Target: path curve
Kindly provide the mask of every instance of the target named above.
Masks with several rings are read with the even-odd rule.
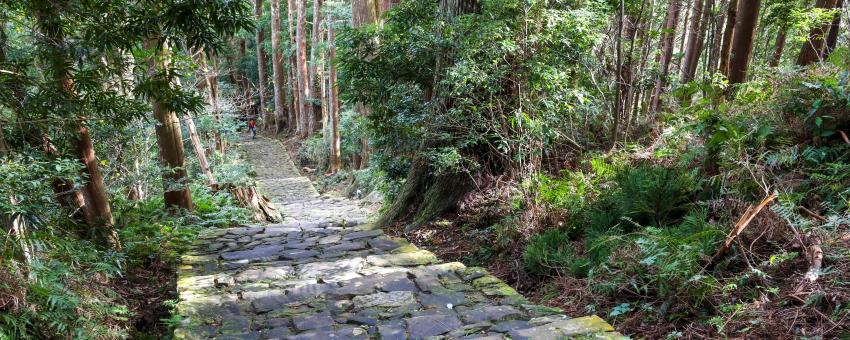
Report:
[[[516,339],[618,338],[612,327],[596,316],[568,318],[555,309],[531,304],[508,285],[480,268],[468,268],[460,263],[440,263],[432,253],[417,248],[404,240],[387,236],[367,224],[367,213],[353,201],[343,198],[320,196],[308,179],[300,175],[281,144],[275,140],[260,137],[240,143],[254,169],[259,186],[286,216],[284,223],[211,230],[201,235],[190,252],[182,257],[178,272],[179,314],[184,318],[175,333],[175,339]]]

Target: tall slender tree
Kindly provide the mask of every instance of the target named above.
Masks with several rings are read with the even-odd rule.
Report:
[[[88,225],[92,227],[95,237],[115,248],[119,248],[119,242],[113,228],[114,222],[103,179],[85,118],[81,112],[75,112],[76,106],[69,107],[74,114],[74,131],[73,138],[77,155],[84,166],[84,171],[88,178],[87,183],[80,191],[84,200],[81,210]],[[49,55],[48,65],[58,93],[72,103],[77,100],[78,96],[69,66],[72,64],[69,47],[65,37],[61,13],[56,3],[44,0],[36,0],[34,4],[36,20],[41,33],[44,38],[47,51]]]
[[[399,1],[389,0],[351,0],[352,22],[352,26],[356,28],[367,25],[380,24],[380,19],[383,13],[393,7]],[[367,136],[361,137],[361,152],[359,156],[359,163],[360,168],[367,168],[369,163],[369,144]],[[369,114],[369,108],[361,103],[355,103],[355,109],[360,115],[365,116]],[[455,8],[454,3],[465,3],[468,1],[460,0],[449,0],[448,8]],[[445,0],[441,0],[440,3],[443,7]]]
[[[676,29],[679,20],[680,4],[680,0],[669,0],[666,18],[661,37],[661,48],[658,58],[659,70],[652,96],[650,105],[651,111],[658,111],[660,104],[660,97],[666,85],[668,71],[673,54],[673,48]]]
[[[729,66],[732,49],[732,42],[736,26],[739,3],[740,0],[730,0],[728,4],[725,27],[723,34],[720,56],[720,61],[719,72],[728,78],[729,75]]]
[[[272,40],[272,60],[273,76],[274,98],[274,110],[276,119],[277,131],[279,133],[285,130],[287,124],[292,124],[292,121],[287,119],[284,108],[284,82],[283,53],[280,40],[281,36],[280,19],[280,0],[271,0],[271,6],[272,20],[271,24]]]
[[[342,169],[341,157],[340,138],[339,97],[337,82],[337,71],[334,62],[336,58],[336,33],[333,12],[329,11],[327,20],[328,42],[328,61],[329,75],[328,114],[330,122],[330,168],[331,172],[336,172]]]
[[[786,45],[787,39],[788,25],[781,25],[778,29],[777,35],[775,39],[774,46],[774,51],[768,66],[775,67],[779,66]]]
[[[287,12],[288,16],[289,50],[289,60],[288,77],[289,81],[287,98],[291,98],[291,103],[290,107],[292,111],[290,115],[291,121],[291,130],[300,136],[301,132],[301,123],[303,114],[302,109],[303,108],[300,88],[303,81],[298,75],[298,57],[296,33],[296,24],[298,16],[297,11],[297,0],[288,0],[288,8]]]
[[[319,68],[319,51],[321,47],[320,40],[322,28],[322,12],[323,0],[313,0],[313,17],[310,50],[310,58],[312,62],[310,63],[309,72],[310,83],[312,87],[310,92],[314,96],[319,96],[320,93],[324,93],[318,88],[320,83],[318,74]],[[311,127],[310,131],[316,131],[321,127],[322,115],[322,101],[314,99],[311,106],[313,114],[313,118],[310,122]]]
[[[167,102],[160,98],[152,98],[153,115],[157,123],[155,129],[160,156],[160,161],[164,169],[162,174],[164,193],[164,202],[168,208],[180,208],[188,210],[193,209],[192,198],[188,186],[188,178],[185,166],[185,154],[182,139],[182,132],[179,118]],[[164,72],[170,65],[170,49],[167,42],[156,39],[150,39],[145,42],[145,49],[156,52],[149,57],[149,75],[154,76],[163,75],[167,76],[168,72]],[[174,79],[159,79],[160,83],[165,86],[173,86]]]
[[[310,128],[312,117],[312,111],[310,105],[310,97],[311,82],[307,65],[307,44],[306,21],[307,12],[306,7],[306,0],[296,0],[297,15],[296,28],[296,52],[297,70],[296,74],[299,79],[299,93],[301,117],[299,121],[300,127],[300,138],[308,138],[312,132]]]
[[[823,57],[825,59],[829,57],[829,56],[836,47],[841,26],[841,17],[842,15],[841,10],[844,4],[844,0],[838,0],[838,1],[835,7],[838,11],[835,15],[831,24],[830,27],[829,33],[826,40],[826,44]]]
[[[695,0],[693,7],[691,21],[691,25],[688,30],[688,35],[687,44],[684,53],[684,57],[681,72],[681,77],[682,83],[687,83],[693,79],[693,75],[690,71],[691,69],[695,70],[699,55],[699,44],[702,39],[701,34],[701,21],[703,10],[704,0]]]
[[[806,66],[822,60],[825,45],[826,35],[831,25],[831,21],[825,21],[812,28],[809,34],[809,38],[803,45],[797,60],[797,65]],[[828,10],[835,8],[838,0],[817,0],[815,7],[819,9]]]
[[[737,23],[734,29],[734,35],[732,43],[732,53],[730,58],[728,79],[730,84],[746,83],[753,47],[753,41],[756,33],[756,29],[758,22],[761,0],[739,0],[737,18]]]
[[[276,118],[273,114],[267,114],[267,99],[266,94],[267,76],[267,72],[266,68],[267,64],[267,57],[264,49],[265,37],[265,32],[262,25],[257,25],[256,30],[256,47],[257,61],[258,87],[260,106],[260,114],[265,117],[264,122],[267,129],[271,128]],[[261,21],[263,14],[263,0],[254,0],[254,9],[255,19],[258,23]]]
[[[217,126],[221,122],[220,113],[221,115],[218,86],[218,70],[215,56],[211,55],[207,56],[206,52],[201,51],[197,53],[197,62],[203,75],[204,79],[202,83],[204,88],[208,89],[207,96],[208,102],[213,111],[213,119]],[[214,140],[214,150],[223,154],[225,151],[224,141],[216,130],[211,132]]]

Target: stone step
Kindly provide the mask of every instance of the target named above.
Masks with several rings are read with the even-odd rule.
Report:
[[[405,240],[388,236],[368,225],[366,213],[351,200],[318,196],[310,183],[299,177],[285,151],[274,141],[258,137],[246,150],[258,173],[268,176],[283,172],[280,178],[264,178],[259,182],[277,192],[285,223],[241,226],[236,228],[209,230],[200,236],[191,250],[182,256],[178,272],[179,314],[184,318],[175,333],[175,339],[559,339],[576,337],[615,339],[623,337],[600,318],[593,316],[570,318],[557,309],[532,304],[508,285],[481,268],[469,268],[460,263],[440,263],[434,254],[416,247]],[[271,167],[292,167],[276,173]]]

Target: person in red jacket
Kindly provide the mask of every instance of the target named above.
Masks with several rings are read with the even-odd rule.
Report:
[[[256,123],[254,119],[252,118],[251,118],[248,123],[248,128],[252,135],[252,139],[255,139],[256,137]]]

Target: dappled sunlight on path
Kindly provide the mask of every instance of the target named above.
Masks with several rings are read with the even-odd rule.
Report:
[[[417,248],[404,240],[385,236],[381,230],[372,230],[367,222],[367,211],[358,207],[357,202],[342,198],[320,196],[307,178],[300,176],[283,147],[273,139],[259,138],[241,144],[255,169],[259,186],[280,209],[286,219],[281,224],[248,226],[210,231],[201,236],[192,252],[182,257],[178,286],[180,297],[178,312],[184,318],[174,337],[180,339],[422,339],[436,336],[445,338],[528,339],[562,339],[566,337],[615,338],[619,336],[607,323],[595,316],[570,319],[554,309],[531,304],[513,289],[481,268],[467,268],[459,263],[440,263],[432,253]]]

